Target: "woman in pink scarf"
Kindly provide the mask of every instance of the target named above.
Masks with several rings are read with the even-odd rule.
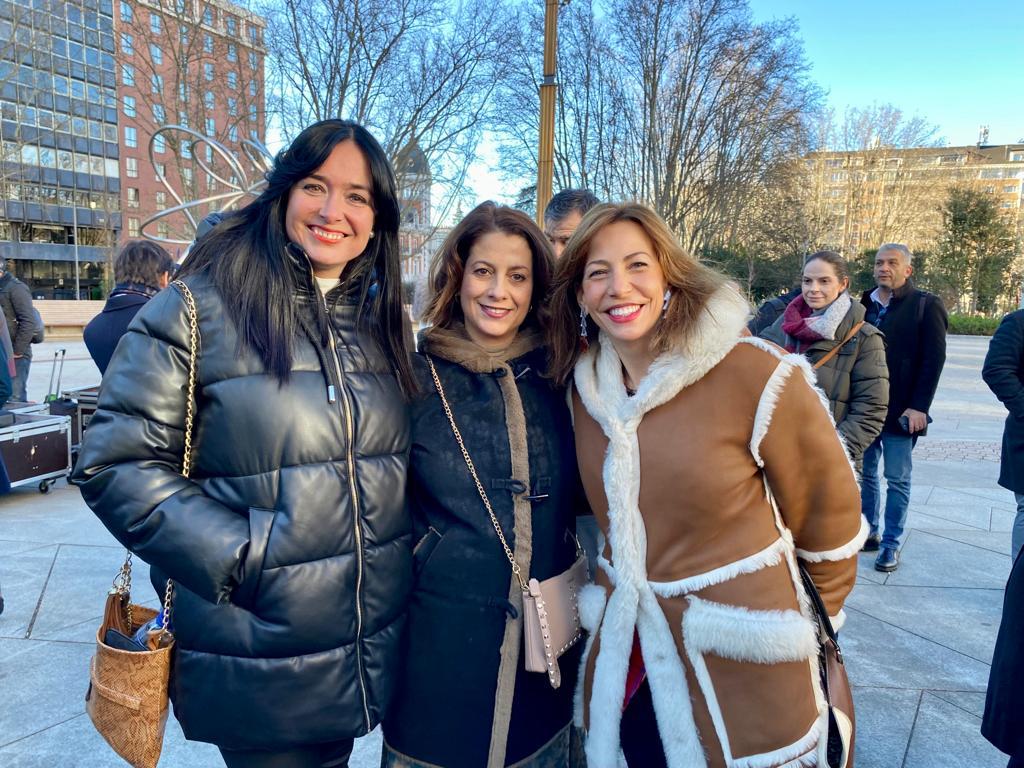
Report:
[[[888,377],[883,336],[877,328],[864,322],[865,308],[850,298],[848,269],[845,261],[837,252],[821,251],[808,256],[803,267],[801,294],[791,301],[780,318],[761,333],[761,337],[777,343],[788,351],[803,353],[816,370],[818,384],[828,400],[836,426],[859,473],[863,453],[881,431],[888,406]]]

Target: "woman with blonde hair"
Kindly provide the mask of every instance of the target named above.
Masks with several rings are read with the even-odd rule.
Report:
[[[585,587],[580,596],[581,618],[590,635],[585,652],[576,722],[587,731],[587,755],[590,768],[615,768],[621,747],[630,766],[684,768],[739,766],[825,766],[829,714],[819,677],[817,628],[797,564],[804,565],[836,625],[856,575],[856,555],[865,536],[854,475],[805,360],[755,338],[741,338],[750,308],[726,279],[686,255],[660,217],[642,204],[599,205],[586,216],[560,260],[552,292],[552,371],[559,384],[571,381],[577,456],[585,491],[605,538],[594,585]]]

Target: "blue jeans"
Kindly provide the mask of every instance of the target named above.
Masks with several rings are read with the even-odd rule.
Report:
[[[12,379],[12,391],[11,400],[22,402],[27,402],[27,396],[26,389],[31,361],[31,357],[20,357],[15,359],[15,375]]]
[[[912,436],[883,432],[866,450],[863,457],[863,469],[861,485],[861,496],[862,512],[870,526],[872,534],[877,534],[879,529],[880,491],[878,468],[880,458],[884,463],[884,474],[887,484],[884,524],[881,547],[898,550],[903,532],[910,500],[912,465],[911,456],[915,441]]]
[[[1024,494],[1014,493],[1017,507],[1011,535],[1011,563],[1016,560],[1019,553],[1024,546]]]

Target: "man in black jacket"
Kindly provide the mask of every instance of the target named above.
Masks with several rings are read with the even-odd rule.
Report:
[[[991,340],[984,363],[982,376],[988,386],[1009,411],[1004,427],[999,485],[1014,492],[1017,508],[1011,539],[1011,555],[1015,561],[1024,544],[1024,310],[1019,310],[1006,315]]]
[[[867,552],[882,548],[874,564],[877,571],[890,572],[898,568],[900,543],[910,499],[912,465],[911,453],[918,437],[926,433],[930,408],[945,360],[945,339],[948,322],[946,312],[938,296],[915,288],[910,278],[913,270],[911,251],[904,244],[886,243],[879,247],[875,258],[874,273],[876,288],[863,294],[862,303],[866,309],[866,320],[882,330],[887,340],[886,356],[890,379],[888,412],[882,433],[865,452],[862,482],[862,511],[872,529],[864,548]],[[883,535],[879,536],[880,489],[878,471],[879,459],[884,461],[884,473],[887,485]]]
[[[88,323],[83,332],[84,343],[102,375],[104,373],[118,343],[136,314],[146,302],[169,283],[170,274],[174,267],[173,260],[166,250],[156,243],[145,240],[134,240],[127,243],[122,247],[115,259],[114,270],[116,285],[110,294],[102,311]]]
[[[12,379],[12,399],[23,402],[27,400],[26,386],[32,357],[31,342],[36,329],[36,324],[31,295],[27,286],[7,271],[6,260],[0,256],[0,302],[12,340],[15,366],[15,375]]]

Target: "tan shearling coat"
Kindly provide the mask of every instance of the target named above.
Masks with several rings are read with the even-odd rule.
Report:
[[[616,768],[621,708],[634,628],[639,636],[668,768],[769,768],[825,765],[819,753],[828,719],[818,675],[816,626],[796,568],[797,557],[807,566],[835,623],[855,579],[857,554],[866,535],[854,474],[806,360],[756,338],[739,338],[749,312],[746,303],[729,287],[712,296],[698,325],[677,351],[657,358],[632,398],[624,390],[620,361],[606,336],[576,364],[573,406],[579,466],[587,495],[605,539],[596,580],[580,594],[581,619],[590,631],[577,698],[577,723],[586,729],[589,768]]]

